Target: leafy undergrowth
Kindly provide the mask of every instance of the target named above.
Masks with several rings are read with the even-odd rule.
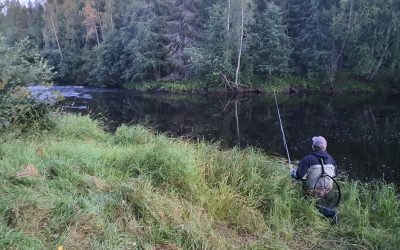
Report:
[[[208,90],[208,87],[206,83],[200,82],[189,82],[184,81],[180,82],[164,82],[160,83],[156,82],[136,83],[127,83],[123,84],[123,87],[127,89],[131,89],[139,91],[145,91],[168,92],[174,93],[191,92],[204,92],[207,87]],[[218,88],[211,88],[211,90],[218,90]]]
[[[387,92],[398,87],[394,84],[390,85],[384,77],[380,77],[385,80],[378,80],[373,82],[369,82],[357,79],[353,79],[350,75],[343,73],[338,78],[336,83],[332,85],[321,78],[314,78],[310,79],[299,77],[290,76],[288,77],[274,77],[270,78],[260,77],[256,77],[251,81],[243,83],[245,87],[241,90],[245,92],[259,92],[270,93],[275,91],[280,92],[334,92],[338,93],[347,92],[368,93]],[[128,83],[122,84],[123,88],[146,92],[159,92],[182,93],[201,93],[205,92],[218,93],[227,91],[232,93],[234,90],[229,88],[225,89],[223,84],[207,84],[206,82],[196,81],[178,81],[176,82],[165,82],[159,83],[155,82],[137,83]]]
[[[34,131],[22,134],[9,132],[1,134],[0,155],[0,249],[54,249],[61,244],[66,249],[291,249],[329,249],[333,248],[346,249],[363,248],[393,249],[400,245],[400,203],[394,187],[386,184],[367,185],[359,183],[342,182],[344,195],[340,224],[334,227],[314,209],[313,201],[303,197],[300,186],[289,179],[286,168],[281,161],[250,148],[245,150],[222,150],[216,145],[202,142],[193,143],[156,134],[141,126],[122,126],[112,135],[103,131],[96,122],[87,117],[68,115],[55,117],[55,126],[49,131]]]

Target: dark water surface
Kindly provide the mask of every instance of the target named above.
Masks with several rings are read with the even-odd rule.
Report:
[[[64,110],[91,114],[95,117],[105,119],[107,126],[112,130],[123,123],[131,123],[146,122],[158,131],[167,132],[175,136],[183,136],[191,138],[203,138],[210,142],[221,141],[222,145],[230,147],[236,145],[257,147],[268,153],[286,157],[273,96],[269,95],[236,98],[227,96],[168,94],[147,94],[123,91],[73,87],[55,87],[62,93],[66,93],[66,98],[62,105]],[[311,138],[315,135],[322,135],[328,139],[328,150],[336,160],[341,170],[353,178],[365,181],[383,178],[388,181],[400,184],[400,97],[385,95],[350,94],[331,96],[324,94],[290,96],[286,95],[278,95],[282,118],[292,159],[298,160],[311,150]]]

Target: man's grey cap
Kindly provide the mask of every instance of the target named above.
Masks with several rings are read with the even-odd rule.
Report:
[[[327,142],[325,138],[321,136],[316,136],[312,138],[313,145],[314,149],[317,149],[325,151],[327,147]]]

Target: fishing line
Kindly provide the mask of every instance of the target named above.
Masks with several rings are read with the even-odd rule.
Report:
[[[283,140],[284,146],[286,150],[289,164],[291,167],[291,161],[287,144],[286,137],[284,131],[280,114],[280,110],[279,107],[275,90],[274,91],[275,100],[278,116],[280,124],[281,131]]]

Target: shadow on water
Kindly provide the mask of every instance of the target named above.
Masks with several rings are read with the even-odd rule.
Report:
[[[114,130],[122,123],[134,124],[140,122],[146,122],[156,130],[190,138],[201,138],[212,142],[219,141],[226,147],[238,146],[242,147],[253,146],[271,154],[285,156],[280,129],[273,96],[257,96],[237,98],[225,96],[212,96],[160,94],[144,94],[122,91],[101,91],[96,89],[86,91],[91,94],[92,98],[67,97],[62,104],[65,110],[84,113],[90,112],[94,117],[102,117],[110,130]],[[400,183],[400,101],[397,97],[366,95],[344,95],[330,96],[321,94],[294,96],[282,95],[278,96],[281,113],[292,159],[299,159],[310,151],[311,138],[315,135],[324,135],[328,141],[328,151],[333,155],[341,169],[345,171],[350,177],[361,180],[384,179],[391,182]]]

